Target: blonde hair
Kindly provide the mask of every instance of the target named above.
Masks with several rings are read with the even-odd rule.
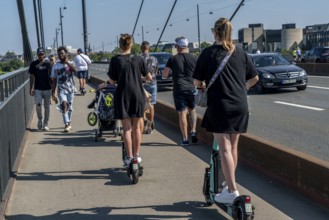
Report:
[[[231,22],[227,19],[225,18],[221,18],[217,20],[214,25],[214,31],[216,32],[218,39],[222,44],[225,49],[230,52],[233,52],[234,48],[235,48],[232,41],[232,36],[233,26]]]
[[[133,43],[133,37],[131,35],[127,34],[121,34],[119,41],[119,43],[120,49],[125,50],[123,51],[130,49],[132,47]]]

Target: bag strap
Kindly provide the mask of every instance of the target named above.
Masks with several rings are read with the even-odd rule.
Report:
[[[78,55],[83,58],[83,59],[87,65],[88,66],[89,65],[86,59],[80,54]]]
[[[215,73],[212,77],[205,91],[207,92],[209,88],[214,82],[221,72],[224,67],[228,61],[230,57],[232,54],[232,52],[228,52],[223,60],[217,69]]]

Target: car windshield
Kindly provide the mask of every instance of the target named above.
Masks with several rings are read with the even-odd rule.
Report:
[[[262,55],[258,55],[253,57],[254,63],[256,67],[274,66],[277,65],[288,65],[290,64],[288,60],[282,56],[278,54],[266,54]]]
[[[165,65],[170,57],[171,57],[171,54],[167,54],[165,53],[163,54],[150,54],[153,56],[157,58],[159,66],[160,65]]]

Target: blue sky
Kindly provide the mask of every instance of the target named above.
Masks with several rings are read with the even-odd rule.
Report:
[[[308,25],[329,23],[329,0],[245,0],[245,6],[241,7],[232,22],[234,26],[234,38],[237,38],[238,30],[247,26],[252,23],[263,23],[265,29],[280,29],[283,23],[296,23],[297,28],[303,28]],[[103,44],[106,51],[112,50],[116,45],[117,36],[121,33],[132,33],[142,0],[85,0],[87,9],[87,17],[88,39],[92,49],[98,51],[103,50]],[[171,42],[178,36],[185,36],[191,41],[198,41],[197,22],[197,4],[199,4],[201,41],[207,41],[212,40],[211,28],[216,20],[221,17],[230,17],[241,0],[178,0],[170,20],[161,40]],[[76,48],[83,47],[82,5],[81,0],[42,0],[44,33],[46,46],[51,46],[54,41],[56,28],[59,28],[59,8],[66,6],[67,10],[63,10],[64,44]],[[142,42],[142,25],[144,30],[144,39],[152,43],[156,43],[160,36],[163,27],[175,0],[145,0],[134,36],[137,43]],[[22,43],[17,4],[15,0],[0,0],[0,28],[1,32],[0,49],[0,54],[4,54],[8,51],[13,51],[18,54],[22,52]],[[25,9],[29,37],[32,49],[36,50],[37,42],[33,6],[33,0],[23,0]],[[58,38],[60,45],[61,39],[59,33]]]

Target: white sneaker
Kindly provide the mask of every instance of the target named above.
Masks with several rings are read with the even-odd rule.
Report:
[[[49,127],[48,126],[44,126],[43,130],[45,131],[49,131]]]
[[[235,198],[239,196],[239,192],[237,191],[235,191],[231,193],[227,190],[223,190],[222,193],[218,194],[214,197],[214,200],[219,203],[232,204],[235,199]]]
[[[139,155],[137,158],[137,162],[140,163],[142,162],[142,159]]]
[[[223,188],[222,189],[221,193],[225,192],[223,191],[228,191],[228,186],[226,186]]]
[[[70,130],[68,125],[66,123],[64,130],[65,133],[69,132],[69,130]]]

